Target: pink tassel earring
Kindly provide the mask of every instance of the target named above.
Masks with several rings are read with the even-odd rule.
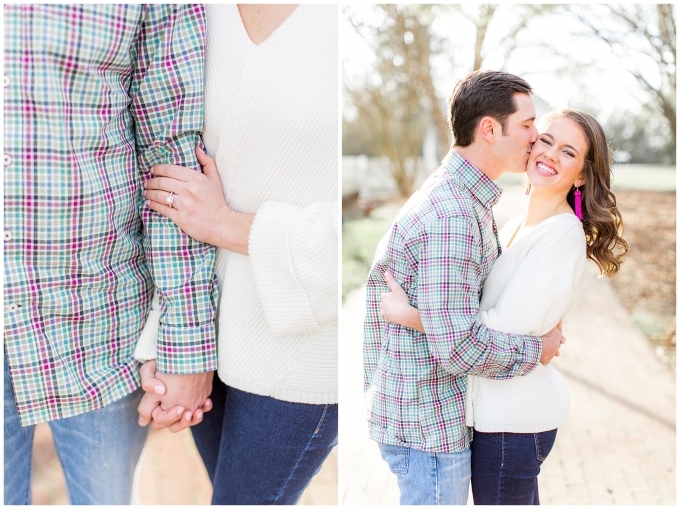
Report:
[[[579,187],[576,187],[575,193],[574,194],[575,210],[575,214],[580,221],[582,221],[582,217],[581,198],[581,193]]]

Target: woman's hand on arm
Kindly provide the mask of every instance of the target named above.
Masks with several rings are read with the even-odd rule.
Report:
[[[390,292],[383,293],[381,297],[381,311],[383,316],[388,323],[395,323],[425,333],[418,309],[410,305],[410,301],[408,296],[390,273],[386,272],[384,275],[386,281],[390,289]]]
[[[163,164],[152,167],[153,178],[146,182],[144,194],[147,206],[169,218],[187,234],[197,240],[246,255],[248,254],[248,241],[254,215],[237,212],[228,206],[225,199],[220,178],[214,159],[196,148],[196,155],[203,168],[203,174],[180,166]],[[168,205],[166,199],[173,193],[172,206]]]

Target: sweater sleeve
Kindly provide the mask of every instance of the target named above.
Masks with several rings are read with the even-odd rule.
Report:
[[[549,245],[533,249],[515,266],[511,277],[506,284],[493,307],[480,313],[480,320],[490,328],[509,333],[540,336],[550,331],[565,315],[578,291],[585,263],[585,245],[582,231],[579,226],[570,229]]]
[[[516,269],[511,278],[494,307],[480,313],[480,321],[492,329],[514,334],[525,334],[535,336],[541,336],[551,330],[558,322],[568,307],[571,297],[571,289],[564,288],[559,282],[550,268],[545,265],[539,256],[529,254]],[[574,267],[572,262],[571,267],[565,265],[564,270],[569,270]]]
[[[274,336],[286,336],[310,333],[322,330],[338,319],[338,211],[339,203],[335,201],[314,203],[305,208],[278,202],[269,201],[262,204],[256,213],[249,237],[249,255],[255,284],[268,326]]]

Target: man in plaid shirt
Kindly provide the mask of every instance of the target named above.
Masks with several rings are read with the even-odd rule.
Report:
[[[157,352],[158,376],[168,388],[163,402],[165,426],[181,417],[183,426],[209,394],[216,364],[215,319],[217,284],[213,271],[214,249],[185,236],[172,222],[144,206],[143,183],[154,164],[176,164],[201,170],[194,156],[203,122],[204,12],[200,5],[4,5],[4,174],[5,262],[4,325],[5,381],[4,440],[5,504],[30,504],[30,464],[34,425],[49,421],[64,470],[71,504],[125,504],[130,502],[132,477],[147,431],[137,424],[137,407],[142,397],[139,369],[132,352],[142,330],[155,286],[162,297]]]
[[[477,71],[457,83],[450,100],[450,124],[455,142],[441,166],[405,204],[380,242],[367,284],[367,312],[364,327],[364,389],[368,398],[369,436],[378,442],[383,458],[397,476],[402,504],[466,504],[470,477],[470,443],[472,430],[465,427],[464,406],[467,373],[501,379],[526,374],[540,361],[546,365],[558,350],[562,336],[558,327],[543,337],[516,336],[489,329],[476,319],[483,284],[501,250],[492,211],[502,192],[494,182],[503,172],[525,173],[530,149],[537,136],[530,86],[518,76],[496,71]],[[380,312],[381,295],[389,290],[384,274],[389,271],[408,295],[412,305],[418,308],[426,334],[397,324],[387,323]]]

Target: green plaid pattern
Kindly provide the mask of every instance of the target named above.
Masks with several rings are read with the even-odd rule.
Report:
[[[503,379],[528,373],[540,359],[541,341],[535,337],[510,335],[487,328],[477,320],[483,284],[501,250],[492,211],[501,194],[500,188],[478,169],[451,150],[440,167],[405,204],[380,242],[368,279],[366,292],[367,308],[364,326],[364,388],[367,398],[370,437],[382,444],[397,445],[432,452],[460,452],[469,448],[472,431],[465,426],[464,414],[467,374]],[[427,335],[399,325],[387,324],[380,314],[381,293],[389,291],[383,275],[388,269],[409,296],[412,305],[418,307]]]
[[[155,285],[162,299],[157,356],[159,370],[170,373],[194,373],[216,369],[215,318],[217,295],[213,248],[189,238],[169,220],[145,207],[142,192],[152,164],[175,163],[201,171],[193,153],[202,129],[203,114],[204,12],[201,5],[4,5],[4,214],[5,240],[4,339],[18,409],[23,426],[98,409],[129,394],[139,386],[139,372],[132,353],[148,312]]]

